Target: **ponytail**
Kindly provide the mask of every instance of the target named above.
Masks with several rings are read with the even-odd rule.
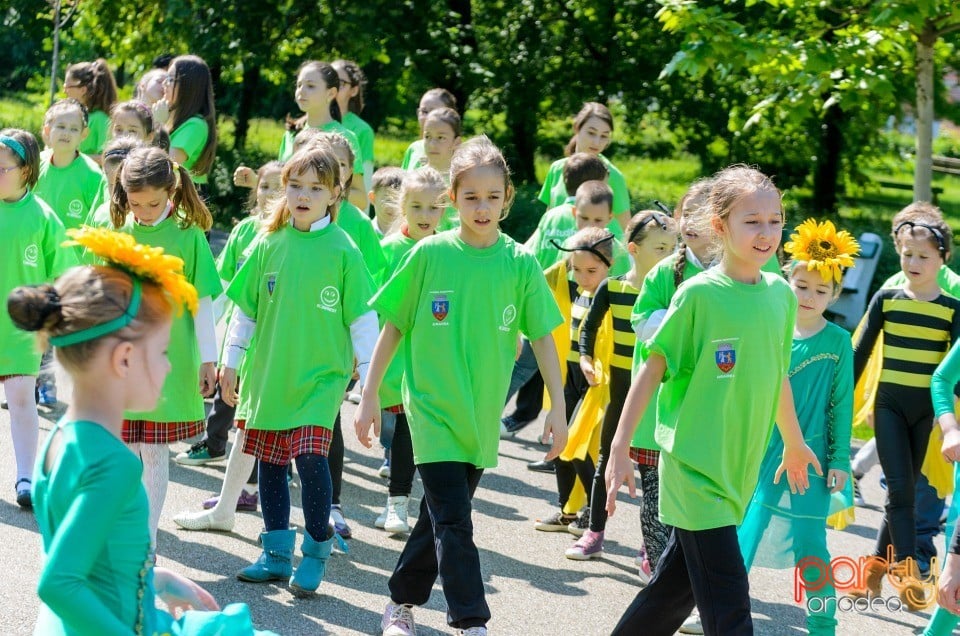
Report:
[[[178,224],[181,228],[185,229],[195,225],[205,232],[209,231],[212,227],[213,223],[212,215],[197,191],[188,171],[182,165],[171,162],[174,169],[177,173],[177,184],[172,199],[173,209],[180,212]]]
[[[342,123],[342,116],[338,102],[334,98],[330,103],[330,114],[333,119],[339,123]]]
[[[682,241],[679,245],[679,251],[676,258],[674,268],[674,285],[676,289],[684,280],[684,272],[687,259],[687,247]]]
[[[576,134],[574,134],[568,143],[565,147],[564,152],[565,156],[569,157],[576,153]]]

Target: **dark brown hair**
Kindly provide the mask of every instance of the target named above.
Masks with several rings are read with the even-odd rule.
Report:
[[[89,111],[100,110],[108,114],[117,99],[117,85],[105,59],[100,58],[92,62],[83,62],[71,65],[66,72],[66,77],[75,79],[80,85],[86,88],[85,105]]]
[[[173,213],[180,227],[185,229],[195,224],[205,232],[212,227],[212,217],[207,207],[199,196],[187,170],[173,162],[168,155],[161,150],[151,146],[142,146],[131,151],[123,161],[117,181],[112,191],[111,206],[111,216],[114,228],[123,227],[129,208],[128,192],[135,192],[148,188],[163,189],[170,193],[173,206]]]
[[[20,329],[39,333],[38,350],[44,350],[50,337],[67,335],[102,324],[119,317],[129,308],[133,287],[132,279],[128,274],[112,267],[98,266],[72,267],[52,285],[24,286],[15,288],[7,298],[7,310],[14,324]],[[70,372],[80,371],[107,338],[116,338],[126,341],[137,341],[170,317],[172,309],[169,299],[160,287],[152,282],[141,281],[142,299],[135,319],[126,327],[94,339],[56,349],[57,360]]]
[[[605,105],[595,102],[586,102],[576,116],[573,122],[574,135],[572,136],[565,149],[565,154],[569,156],[576,152],[576,136],[589,119],[595,117],[608,124],[612,133],[614,129],[614,123],[613,118],[609,110]]]
[[[435,121],[446,124],[452,129],[455,137],[460,137],[462,133],[462,121],[460,116],[453,108],[443,107],[430,111],[424,120],[424,128],[429,121]]]
[[[292,174],[298,176],[312,170],[323,185],[332,190],[340,186],[339,162],[329,146],[317,145],[312,145],[294,154],[284,165],[281,175],[281,183],[285,188]],[[282,196],[277,199],[272,209],[266,228],[268,232],[276,232],[288,225],[291,216],[286,197]],[[331,222],[335,222],[341,198],[347,189],[343,188],[340,195],[332,199],[328,208]]]
[[[340,80],[339,75],[336,70],[331,64],[324,62],[311,60],[303,63],[298,69],[296,75],[299,82],[299,75],[304,71],[308,69],[314,69],[318,71],[323,81],[327,88],[336,88],[339,92],[340,86]],[[294,119],[287,115],[285,123],[286,130],[293,132],[301,131],[306,126],[307,120],[306,115]],[[342,114],[335,98],[330,100],[329,109],[330,117],[337,122],[342,122]]]
[[[588,181],[606,181],[610,173],[601,159],[588,153],[573,153],[564,163],[562,173],[565,188],[568,196],[574,196],[581,185]]]
[[[350,85],[355,86],[359,88],[357,94],[351,97],[348,103],[348,107],[351,112],[358,114],[364,109],[364,93],[367,82],[366,76],[360,67],[353,61],[338,59],[331,64],[336,70],[344,72],[350,80]]]
[[[192,55],[183,55],[173,59],[169,67],[168,74],[176,85],[176,103],[171,104],[171,121],[168,131],[171,135],[184,123],[192,117],[199,117],[205,121],[208,131],[206,144],[194,162],[192,170],[200,176],[208,173],[215,159],[217,144],[216,114],[212,80],[208,66],[202,58]]]
[[[27,173],[24,182],[27,187],[31,189],[36,185],[39,175],[40,150],[37,142],[34,136],[30,133],[21,129],[7,128],[0,131],[0,136],[6,136],[15,140],[23,147],[26,157],[24,158],[11,149],[1,143],[0,146],[7,149],[13,157],[19,167],[27,167]]]
[[[937,230],[941,236],[939,241],[935,233],[924,227],[920,227],[919,230],[932,246],[940,251],[944,262],[948,260],[953,250],[953,235],[951,227],[947,224],[939,207],[928,202],[921,201],[909,204],[893,217],[891,234],[898,252],[900,248],[900,237],[913,234],[918,231],[918,226],[929,226]],[[910,227],[900,227],[904,223],[912,223],[917,225]]]
[[[583,182],[576,191],[574,207],[579,207],[586,205],[596,205],[605,204],[612,215],[613,195],[612,190],[608,184],[603,181],[597,180]]]

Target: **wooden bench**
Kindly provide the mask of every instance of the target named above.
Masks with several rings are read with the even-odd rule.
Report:
[[[880,187],[885,188],[908,191],[912,192],[915,186],[911,183],[905,183],[886,180],[878,180],[874,182]],[[944,189],[942,186],[931,186],[932,198],[932,203],[936,204],[938,203],[939,195],[943,193]]]
[[[956,175],[960,175],[960,159],[943,156],[932,156],[932,170],[939,173]]]

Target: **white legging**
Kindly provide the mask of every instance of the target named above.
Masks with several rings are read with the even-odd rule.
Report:
[[[166,494],[169,480],[169,447],[165,444],[134,443],[127,445],[130,450],[141,459],[143,467],[142,481],[148,496],[149,508],[149,523],[151,546],[155,552],[156,548],[158,525]]]
[[[10,414],[11,424],[11,433],[16,463],[16,480],[31,479],[36,456],[38,439],[39,421],[35,398],[36,376],[15,376],[6,379],[3,384]]]

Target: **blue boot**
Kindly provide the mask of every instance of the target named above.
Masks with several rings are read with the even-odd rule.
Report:
[[[237,578],[242,581],[251,582],[262,582],[287,579],[292,574],[292,557],[296,536],[296,530],[278,530],[261,533],[260,540],[264,550],[256,562],[237,573]]]
[[[301,598],[312,596],[320,585],[324,577],[326,566],[326,562],[330,555],[335,539],[342,551],[347,552],[347,545],[339,535],[334,532],[327,540],[320,542],[316,541],[305,531],[302,546],[303,558],[289,582],[289,588],[294,595]]]

